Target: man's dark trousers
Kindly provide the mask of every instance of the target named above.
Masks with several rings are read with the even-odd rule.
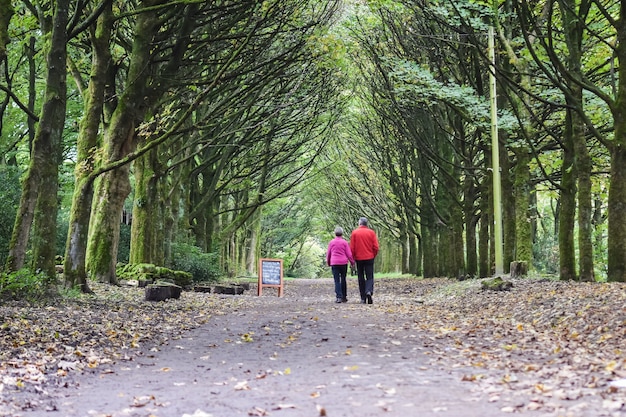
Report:
[[[374,288],[374,258],[369,260],[358,260],[356,261],[358,276],[358,281],[361,300],[365,301],[367,292],[368,293],[373,296]]]

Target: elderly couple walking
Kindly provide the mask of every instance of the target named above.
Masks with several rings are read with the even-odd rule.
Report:
[[[343,230],[340,226],[335,229],[335,238],[329,242],[326,259],[327,263],[331,267],[335,284],[336,303],[347,302],[347,274],[348,262],[353,268],[356,264],[361,303],[373,304],[372,296],[374,291],[374,260],[379,250],[379,243],[375,232],[369,228],[367,218],[361,217],[357,228],[352,231],[349,244],[343,237]]]

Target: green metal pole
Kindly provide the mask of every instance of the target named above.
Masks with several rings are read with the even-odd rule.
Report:
[[[493,178],[494,228],[495,250],[495,275],[501,275],[504,273],[503,262],[503,235],[502,212],[501,199],[502,201],[501,182],[501,176],[499,158],[498,126],[497,121],[497,104],[496,77],[494,32],[493,27],[489,27],[488,41],[489,55],[491,62],[492,68],[490,72],[490,91],[491,115],[492,162]]]

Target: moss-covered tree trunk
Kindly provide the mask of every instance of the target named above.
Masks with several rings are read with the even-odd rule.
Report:
[[[41,147],[40,152],[34,152],[34,163],[38,165],[41,174],[39,194],[35,208],[32,242],[33,258],[33,270],[44,271],[47,277],[53,279],[57,276],[55,267],[58,201],[58,175],[62,154],[62,137],[65,123],[67,88],[66,82],[67,74],[66,66],[67,52],[67,27],[70,0],[58,0],[54,3],[55,10],[51,35],[50,48],[47,57],[47,75],[45,97],[39,124],[35,138],[34,147]]]
[[[515,199],[515,193],[511,162],[509,158],[507,144],[507,136],[503,131],[498,134],[501,138],[499,147],[500,153],[501,179],[501,193],[503,248],[503,268],[504,272],[508,272],[510,267],[510,262],[515,259],[516,229],[516,209],[522,208]],[[494,267],[495,265],[495,256],[494,258]]]
[[[11,0],[0,0],[0,63],[6,59],[6,45],[10,42],[10,38],[8,34],[8,28],[11,18],[14,14],[14,10],[11,3]]]
[[[246,272],[249,275],[254,275],[257,268],[257,262],[260,256],[261,242],[261,231],[262,209],[258,209],[252,219],[252,223],[250,230],[249,246],[247,247]]]
[[[111,63],[110,42],[112,23],[112,11],[110,3],[100,16],[91,37],[92,47],[92,63],[89,83],[84,99],[84,116],[81,122],[77,143],[77,159],[74,173],[75,179],[75,184],[70,215],[64,262],[64,276],[66,284],[71,287],[78,286],[84,292],[90,292],[87,280],[86,263],[86,255],[93,194],[93,173],[95,154],[98,147],[99,130],[103,112],[104,102],[104,94],[109,70]],[[81,83],[80,79],[76,81]]]
[[[560,193],[560,201],[558,213],[558,231],[559,253],[559,276],[561,280],[572,280],[576,279],[576,267],[574,237],[574,231],[576,204],[576,190],[575,157],[572,138],[570,117],[568,112],[563,139],[562,175]]]
[[[54,280],[56,276],[55,268],[57,211],[58,169],[61,160],[62,144],[62,135],[65,121],[67,89],[66,85],[67,29],[69,0],[59,0],[54,3],[54,15],[52,24],[49,48],[46,56],[47,66],[46,85],[40,119],[33,144],[30,162],[11,242],[7,264],[9,270],[19,269],[24,264],[25,252],[32,220],[32,244],[33,262],[32,269],[43,271],[50,280]]]
[[[516,151],[517,161],[514,171],[514,184],[516,208],[515,215],[515,228],[516,232],[515,237],[515,261],[526,262],[527,268],[531,269],[533,256],[532,249],[532,230],[530,218],[530,171],[529,167],[530,159],[530,155],[526,148],[521,148]]]
[[[480,181],[479,185],[481,198],[479,202],[480,216],[478,238],[478,276],[481,278],[491,275],[490,239],[492,226],[493,222],[490,216],[492,212],[490,209],[493,200],[491,191],[492,189],[492,178],[488,170]],[[486,166],[491,166],[491,152],[487,151],[483,151]]]
[[[135,181],[132,223],[131,228],[131,241],[129,263],[147,263],[162,264],[162,260],[159,255],[160,251],[159,245],[163,242],[158,240],[161,227],[162,216],[160,208],[160,199],[158,190],[159,174],[160,169],[157,150],[153,149],[135,161],[134,167]]]
[[[146,110],[146,86],[149,80],[152,37],[157,33],[160,23],[156,11],[147,11],[138,15],[134,31],[134,38],[126,82],[126,89],[120,97],[111,117],[110,125],[104,137],[104,164],[121,160],[136,149],[137,139],[135,130],[144,118]],[[91,221],[87,251],[87,267],[91,276],[103,282],[116,283],[115,267],[117,260],[117,250],[119,242],[120,221],[124,202],[131,190],[128,176],[130,167],[126,165],[102,176],[97,183],[94,200],[94,214]]]
[[[430,203],[423,199],[421,204],[422,224],[423,264],[423,274],[425,278],[432,277],[436,277],[438,274],[438,268],[437,255],[438,251],[437,234],[435,223],[435,218],[432,213],[432,209],[429,205]]]
[[[408,244],[407,228],[404,224],[399,227],[400,231],[400,236],[399,240],[401,249],[401,270],[403,274],[408,273],[409,269],[409,252],[410,250]]]
[[[119,243],[119,237],[121,225],[121,215],[124,202],[131,190],[129,178],[129,166],[126,165],[118,169],[104,174],[97,183],[93,204],[94,209],[91,219],[87,248],[86,266],[92,278],[104,283],[117,284],[115,269],[117,262],[117,254]]]
[[[616,22],[617,38],[617,45],[615,51],[617,61],[621,64],[618,68],[619,81],[616,99],[612,110],[614,121],[614,146],[611,153],[610,184],[608,203],[608,263],[607,280],[615,282],[626,282],[626,220],[626,170],[626,64],[626,14],[626,2],[621,2],[620,11],[621,18]]]
[[[578,240],[579,262],[579,280],[589,282],[595,281],[594,261],[593,230],[591,221],[592,217],[592,183],[591,178],[592,164],[586,142],[583,123],[579,115],[575,114],[573,124],[575,133],[574,137],[576,153],[576,171],[578,175]],[[580,96],[582,100],[582,90]]]
[[[422,274],[421,263],[421,255],[420,248],[419,237],[415,232],[410,232],[408,237],[409,255],[409,273],[413,275],[419,276]]]
[[[466,257],[467,261],[465,273],[468,275],[475,277],[478,271],[477,242],[476,239],[476,229],[477,219],[475,213],[475,198],[477,191],[474,182],[474,180],[471,175],[466,175],[464,183],[463,212],[463,217],[465,221],[465,235]]]
[[[566,123],[569,125],[565,133],[571,135],[571,142],[575,156],[574,162],[577,179],[578,227],[579,279],[583,281],[595,281],[593,254],[593,234],[591,222],[592,208],[591,176],[592,164],[586,142],[584,121],[580,114],[584,111],[582,82],[584,78],[582,67],[582,40],[585,29],[584,18],[582,19],[577,15],[587,16],[590,5],[571,0],[559,0],[559,7],[564,17],[563,21],[564,33],[567,46],[567,70],[569,74],[565,81],[569,90],[565,100],[568,105]]]

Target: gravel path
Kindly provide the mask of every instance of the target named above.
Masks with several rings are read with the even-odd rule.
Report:
[[[359,304],[355,279],[349,282],[349,302],[342,304],[335,304],[331,279],[317,280],[298,280],[287,284],[284,297],[278,298],[274,289],[265,289],[259,298],[254,287],[241,297],[241,306],[231,313],[211,317],[208,323],[165,345],[147,350],[107,367],[88,371],[61,387],[48,388],[38,396],[38,406],[15,416],[82,416],[158,416],[230,417],[237,416],[425,416],[484,417],[501,416],[506,397],[493,401],[475,384],[463,380],[468,371],[455,363],[433,365],[428,337],[408,329],[398,338],[398,326],[402,326],[402,318],[385,305],[392,295],[375,294],[373,305]],[[525,409],[524,416],[541,415]]]

